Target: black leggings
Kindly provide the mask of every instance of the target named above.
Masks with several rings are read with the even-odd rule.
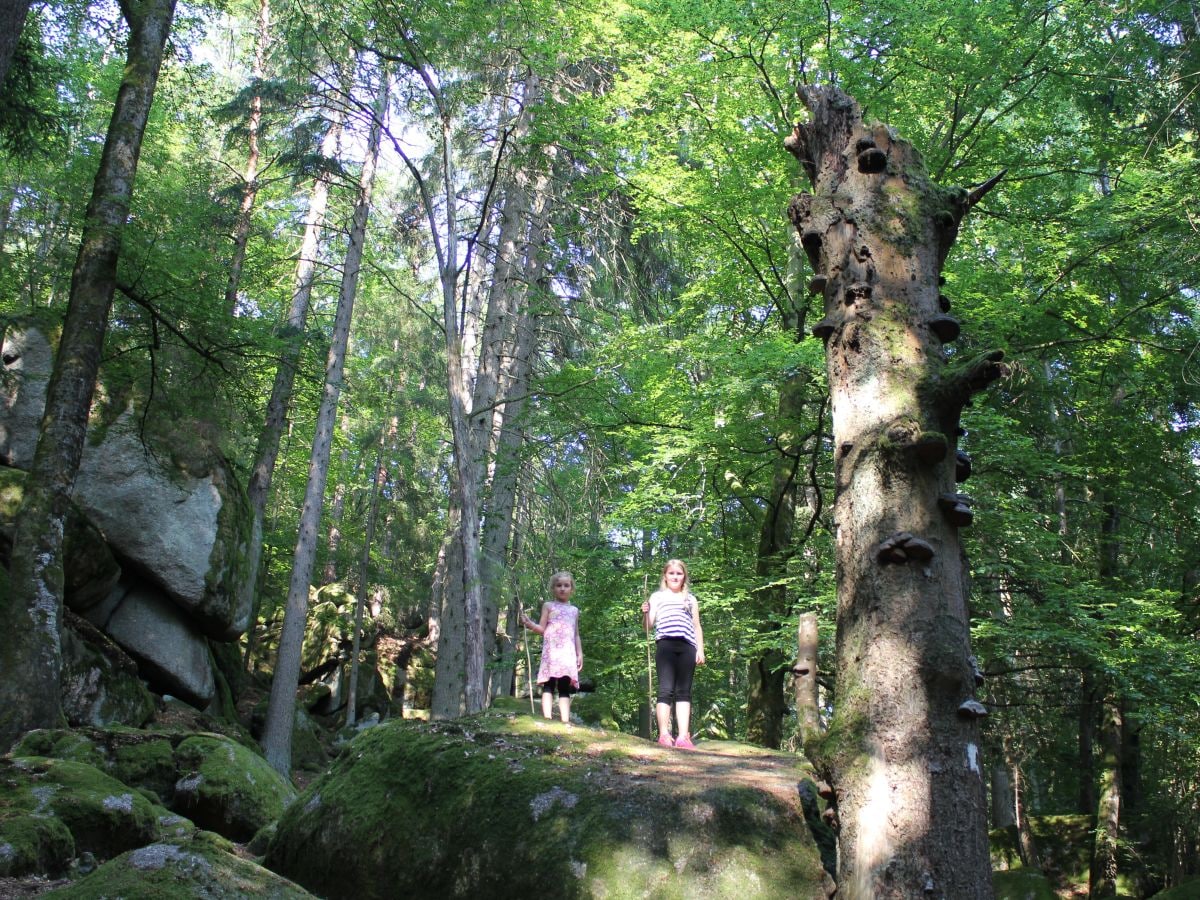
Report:
[[[556,691],[559,697],[569,697],[576,691],[569,676],[561,676],[556,678],[551,678],[541,684],[543,694],[548,693],[553,695]]]
[[[693,679],[696,663],[696,647],[682,638],[662,638],[657,641],[655,658],[658,677],[657,701],[661,703],[690,702]]]

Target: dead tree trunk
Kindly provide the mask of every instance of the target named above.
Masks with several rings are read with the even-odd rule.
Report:
[[[942,349],[959,331],[939,290],[940,271],[963,217],[999,178],[973,192],[941,188],[930,181],[918,152],[883,126],[864,127],[858,103],[835,87],[802,87],[799,93],[812,118],[796,128],[785,144],[804,165],[814,192],[794,197],[788,210],[815,273],[812,288],[824,295],[824,317],[811,331],[825,342],[835,450],[837,555],[837,685],[834,716],[818,756],[836,793],[839,822],[839,896],[855,900],[887,898],[991,898],[985,793],[977,718],[986,712],[974,698],[975,672],[970,656],[966,564],[958,530],[971,522],[970,500],[955,492],[960,413],[970,396],[1004,373],[999,351],[951,366]]]
[[[797,630],[797,657],[793,667],[793,692],[798,722],[798,737],[801,747],[807,747],[821,735],[821,725],[819,703],[818,676],[819,643],[818,618],[816,612],[807,612],[800,615]]]

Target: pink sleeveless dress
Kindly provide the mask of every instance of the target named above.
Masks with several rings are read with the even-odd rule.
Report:
[[[549,618],[543,638],[543,644],[540,664],[536,679],[537,683],[545,683],[551,679],[565,676],[570,678],[572,687],[579,688],[577,659],[575,641],[579,609],[571,604],[553,601],[548,604],[550,609]]]

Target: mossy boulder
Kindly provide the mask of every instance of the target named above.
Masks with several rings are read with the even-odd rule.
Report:
[[[992,880],[996,900],[1057,900],[1057,895],[1048,879],[1041,873],[1034,870],[1018,868],[1006,871],[994,872]]]
[[[312,897],[307,891],[254,863],[238,857],[229,843],[208,832],[198,832],[186,839],[157,842],[122,854],[71,885],[55,891],[54,896],[64,898],[124,897],[190,899],[200,897],[216,900],[239,900],[246,897],[280,900]]]
[[[137,664],[112,640],[89,622],[68,610],[65,614],[62,634],[63,666],[61,680],[62,706],[68,723],[74,726],[102,726],[114,724],[141,727],[151,719],[155,710],[155,699],[138,673]]]
[[[129,728],[110,727],[106,728],[46,729],[28,732],[14,748],[14,755],[40,756],[85,763],[100,769],[119,782],[155,798],[166,807],[171,805],[178,775],[174,757],[174,744],[168,735]]]
[[[174,809],[192,819],[197,825],[238,841],[247,841],[261,828],[277,818],[296,793],[294,787],[267,764],[264,758],[235,742],[218,735],[198,735],[185,739],[175,750],[176,766],[181,775],[175,786]]]
[[[236,841],[246,841],[265,825],[274,820],[296,794],[295,788],[268,765],[260,754],[225,735],[146,731],[122,728],[94,729],[35,730],[22,737],[13,754],[47,757],[84,764],[100,770],[150,800],[156,801],[200,826]]]
[[[1163,891],[1154,895],[1157,900],[1200,900],[1200,878],[1196,878]]]
[[[86,852],[98,859],[104,859],[157,840],[163,820],[169,819],[168,811],[87,763],[43,757],[0,757],[0,875],[63,872],[73,858]]]
[[[326,898],[440,897],[688,897],[825,898],[829,882],[804,819],[796,785],[807,773],[799,757],[728,742],[705,742],[694,752],[674,750],[614,732],[549,722],[522,713],[496,710],[453,722],[389,721],[361,733],[281,817],[263,863]]]

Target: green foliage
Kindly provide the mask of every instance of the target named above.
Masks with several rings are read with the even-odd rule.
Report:
[[[803,178],[781,141],[804,113],[794,94],[797,83],[836,82],[920,151],[934,179],[946,192],[1007,174],[967,218],[943,274],[963,336],[945,351],[951,363],[1003,348],[1012,373],[965,411],[959,447],[971,455],[975,525],[968,533],[975,647],[985,680],[987,755],[1006,753],[1025,773],[1033,813],[1072,813],[1092,773],[1079,760],[1080,686],[1094,683],[1126,705],[1141,742],[1141,792],[1127,819],[1154,837],[1142,863],[1164,885],[1189,871],[1187,836],[1196,834],[1200,732],[1198,579],[1196,314],[1198,42],[1186,3],[885,0],[870,4],[660,0],[614,3],[366,2],[279,9],[262,78],[249,77],[256,3],[231,4],[224,19],[201,9],[177,30],[141,161],[96,411],[159,406],[170,421],[207,420],[205,432],[246,476],[279,352],[313,173],[337,176],[293,406],[268,512],[255,663],[269,662],[284,596],[370,94],[386,60],[397,80],[367,246],[331,470],[310,660],[341,651],[359,592],[383,602],[377,633],[424,639],[452,489],[440,287],[417,174],[431,184],[442,174],[440,115],[448,116],[460,204],[461,312],[488,293],[503,179],[552,147],[549,228],[530,296],[539,331],[518,462],[519,497],[503,590],[533,612],[553,570],[576,573],[585,657],[605,715],[632,732],[646,695],[646,642],[638,607],[670,556],[686,559],[700,603],[709,659],[697,683],[697,731],[740,737],[747,727],[747,667],[757,659],[790,660],[799,613],[819,612],[826,702],[834,698],[834,481],[823,345],[807,329],[824,314],[783,213]],[[45,10],[26,36],[7,106],[0,172],[0,315],[61,320],[82,218],[120,69],[115,8]],[[245,267],[234,310],[224,300],[253,97],[263,99],[262,156]],[[779,554],[762,550],[781,476],[791,475],[797,504],[790,545]],[[539,74],[543,98],[524,139],[510,129],[527,72]],[[338,154],[320,159],[317,145],[335,106],[351,112]],[[359,574],[376,466],[383,466],[379,528]],[[430,667],[422,645],[409,691],[427,696]],[[421,70],[436,73],[445,108],[434,109]]]

